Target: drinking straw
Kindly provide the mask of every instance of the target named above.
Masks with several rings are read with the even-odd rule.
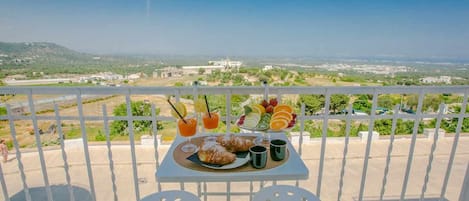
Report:
[[[173,109],[178,115],[185,124],[187,124],[187,123],[184,119],[183,117],[176,108],[170,101],[168,98],[167,101],[171,106]]]
[[[208,102],[207,100],[207,96],[205,95],[204,94],[205,102],[206,104],[209,117],[210,119],[211,117],[211,115]]]

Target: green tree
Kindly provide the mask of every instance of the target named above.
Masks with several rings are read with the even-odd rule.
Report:
[[[445,130],[445,131],[449,133],[452,133],[456,132],[458,118],[454,118],[450,119],[443,119],[441,123],[441,128]],[[462,132],[469,132],[469,118],[464,118],[463,121],[461,129]],[[435,128],[436,120],[437,119],[433,119],[430,123],[430,125],[428,125],[432,128]]]
[[[5,116],[3,115],[7,115],[7,111],[5,107],[0,107],[0,115]]]
[[[461,106],[457,105],[455,106],[453,106],[455,113],[460,113],[461,111]],[[466,113],[469,113],[469,104],[466,108]]]
[[[198,70],[198,74],[201,75],[203,75],[205,73],[205,69],[203,68],[199,68]]]
[[[330,100],[330,110],[332,110],[335,114],[338,110],[340,111],[346,108],[350,100],[350,98],[348,95],[342,94],[333,94],[335,95],[331,95]]]
[[[418,103],[419,96],[417,94],[414,94],[410,95],[406,97],[406,101],[407,107],[411,109],[416,110]]]
[[[184,86],[184,83],[180,82],[177,82],[175,83],[174,84],[175,87],[180,87]]]
[[[369,101],[370,99],[371,98],[367,95],[360,95],[357,100],[356,99],[353,103],[353,109],[355,110],[359,110],[368,113],[370,113],[372,105],[373,104]]]
[[[324,96],[322,95],[302,95],[304,94],[300,95],[300,99],[297,103],[298,106],[301,106],[301,102],[305,104],[305,111],[306,115],[312,115],[314,114],[322,108],[324,107]]]
[[[439,105],[443,102],[444,102],[442,95],[436,94],[427,94],[424,99],[423,106],[422,106],[424,111],[430,111],[428,110],[434,111],[438,111]]]
[[[378,97],[378,106],[383,107],[389,109],[393,108],[395,106],[393,105],[399,104],[399,100],[395,98],[394,98],[390,95],[389,94],[385,94]]]
[[[132,116],[151,116],[151,105],[147,104],[142,101],[138,101],[134,102],[132,100],[131,105]],[[129,135],[128,126],[128,120],[114,120],[111,125],[111,134],[114,135],[120,134],[121,135]],[[147,120],[133,120],[133,126],[134,130],[138,132],[148,130],[151,126],[151,121]],[[122,103],[116,107],[113,111],[113,116],[127,116],[127,103]],[[157,129],[161,129],[163,128],[162,124],[158,121]],[[156,110],[156,115],[158,115],[160,111],[158,107]]]
[[[241,75],[237,74],[232,77],[233,82],[239,85],[244,82],[244,77]]]

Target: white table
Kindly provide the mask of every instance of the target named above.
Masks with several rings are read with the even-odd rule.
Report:
[[[173,153],[178,144],[185,141],[183,138],[178,136],[171,146],[156,173],[156,176],[159,182],[217,182],[240,181],[245,181],[290,180],[304,180],[308,179],[309,171],[302,160],[289,141],[284,133],[271,133],[271,139],[282,139],[288,141],[289,156],[286,162],[280,166],[268,170],[249,172],[237,172],[223,173],[222,171],[214,173],[215,172],[203,172],[190,169],[183,167],[176,162],[173,157]],[[245,135],[253,135],[251,134],[242,134]]]

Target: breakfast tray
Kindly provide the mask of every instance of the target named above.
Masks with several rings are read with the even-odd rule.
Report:
[[[269,145],[263,144],[263,146],[266,146],[268,150],[267,153],[267,162],[265,168],[259,169],[253,168],[249,162],[242,166],[232,169],[225,169],[221,170],[208,168],[200,165],[200,164],[195,163],[188,159],[188,158],[195,153],[185,153],[180,149],[188,142],[184,142],[179,144],[176,148],[173,153],[173,157],[176,163],[181,166],[190,169],[198,171],[207,172],[225,173],[228,172],[248,172],[261,171],[275,168],[280,166],[284,164],[289,158],[289,152],[288,148],[285,159],[281,161],[273,161],[270,156],[269,149]],[[197,146],[200,146],[203,142],[205,137],[196,137],[191,139],[191,142]],[[249,138],[253,140],[256,137],[250,136],[243,136],[241,137]]]

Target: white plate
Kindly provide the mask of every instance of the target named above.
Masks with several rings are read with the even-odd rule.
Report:
[[[267,132],[290,132],[294,126],[285,128],[286,129],[276,130],[271,130],[270,127],[266,129],[254,128],[245,127],[244,124],[241,124],[240,126],[239,121],[240,119],[238,118],[235,123],[239,128],[250,131]]]
[[[231,169],[236,168],[242,166],[248,162],[249,162],[250,158],[250,154],[248,153],[245,158],[239,158],[237,157],[235,161],[229,164],[218,167],[214,166],[211,166],[207,164],[202,163],[199,165],[201,165],[208,168],[222,170],[227,169]]]

